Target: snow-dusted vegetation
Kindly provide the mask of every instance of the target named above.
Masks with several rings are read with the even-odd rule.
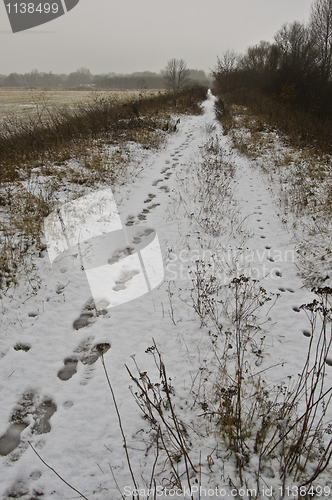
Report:
[[[329,262],[330,235],[322,219],[308,223],[310,213],[300,207],[317,206],[328,189],[328,174],[317,176],[317,184],[310,183],[310,203],[300,203],[306,191],[295,181],[313,168],[312,158],[287,145],[275,131],[253,129],[242,108],[233,109],[233,123],[227,134],[216,118],[215,99],[210,92],[199,114],[182,115],[183,109],[162,110],[148,121],[148,132],[143,128],[147,111],[125,118],[115,136],[89,143],[84,156],[45,159],[1,184],[2,251],[1,378],[2,403],[0,413],[1,494],[5,498],[83,498],[102,500],[129,498],[281,498],[330,498],[331,484],[330,458],[331,322]],[[81,261],[83,245],[75,245],[50,264],[43,228],[44,218],[68,202],[111,187],[121,221],[132,241],[108,256],[112,266],[121,256],[134,254],[153,230],[158,236],[164,263],[164,280],[148,293],[130,301],[97,309]],[[110,285],[120,301],[137,285],[140,273],[129,269]],[[322,173],[327,156],[319,164]]]

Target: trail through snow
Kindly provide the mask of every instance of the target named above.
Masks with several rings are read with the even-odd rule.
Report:
[[[102,352],[115,393],[128,442],[128,450],[138,477],[142,471],[147,473],[150,459],[146,453],[148,439],[146,426],[127,386],[132,385],[124,365],[133,366],[134,359],[143,371],[155,371],[153,360],[145,352],[154,338],[164,357],[168,373],[184,401],[197,371],[205,358],[207,346],[206,333],[190,308],[174,296],[173,311],[175,323],[171,320],[168,282],[173,276],[167,263],[167,256],[172,248],[180,249],[190,228],[189,221],[177,219],[174,198],[178,189],[177,179],[199,155],[200,148],[211,135],[217,136],[236,166],[235,193],[240,212],[250,237],[245,243],[244,251],[263,287],[279,297],[266,317],[265,353],[259,358],[259,370],[276,365],[269,373],[271,384],[299,371],[306,356],[308,323],[305,314],[298,306],[313,300],[313,294],[304,289],[295,266],[296,252],[291,235],[283,226],[277,215],[273,199],[273,189],[249,161],[232,151],[214,116],[213,99],[210,93],[201,116],[181,117],[179,129],[161,150],[149,154],[144,168],[134,180],[113,191],[123,226],[139,228],[144,236],[149,229],[157,232],[165,262],[165,280],[161,285],[145,295],[96,315],[85,273],[81,271],[77,254],[67,254],[52,268],[46,255],[35,261],[42,281],[38,293],[29,295],[22,286],[2,302],[0,350],[0,378],[1,394],[0,421],[0,493],[3,498],[41,498],[58,500],[77,498],[76,494],[43,465],[29,445],[29,440],[46,462],[89,499],[112,500],[120,497],[110,470],[110,464],[121,490],[131,484],[116,416],[100,357]],[[189,283],[187,277],[176,276],[174,288],[188,289]],[[126,276],[119,285],[118,294],[126,292],[126,284],[135,276]],[[221,484],[220,473],[216,471],[217,482]],[[190,408],[182,409],[190,415]]]

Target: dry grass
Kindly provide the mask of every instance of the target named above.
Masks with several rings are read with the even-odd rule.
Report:
[[[71,108],[79,103],[88,104],[92,104],[97,95],[105,99],[111,98],[123,102],[138,98],[141,91],[125,90],[106,90],[98,91],[97,89],[85,90],[74,90],[51,88],[46,89],[10,88],[4,88],[0,87],[0,125],[5,122],[8,117],[14,115],[22,119],[38,118],[39,114],[44,112],[46,108],[52,112],[56,111],[64,107]],[[158,90],[149,90],[147,95],[156,95]]]
[[[201,113],[199,103],[206,97],[206,89],[199,87],[179,92],[153,95],[141,94],[135,99],[122,100],[117,98],[114,93],[104,94],[94,93],[92,102],[79,103],[72,107],[49,108],[46,103],[37,108],[38,112],[37,118],[28,117],[24,119],[14,114],[8,116],[0,129],[0,167],[2,171],[2,181],[9,181],[19,178],[24,171],[25,178],[29,174],[29,170],[41,162],[59,161],[58,158],[78,155],[80,151],[86,149],[86,141],[99,139],[108,140],[129,140],[145,142],[146,146],[152,145],[152,138],[157,136],[159,131],[172,131],[175,125],[171,118],[171,113]]]
[[[244,89],[238,89],[223,95],[219,95],[218,99],[222,102],[225,112],[218,115],[223,114],[226,121],[229,108],[234,104],[246,107],[261,123],[268,124],[269,128],[277,129],[282,134],[287,137],[288,143],[295,147],[306,148],[313,147],[318,154],[331,154],[331,144],[332,130],[331,121],[325,118],[321,118],[312,114],[306,110],[298,109],[285,102],[280,102],[280,100],[267,96],[262,93],[253,91],[251,92]]]

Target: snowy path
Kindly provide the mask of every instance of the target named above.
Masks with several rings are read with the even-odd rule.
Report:
[[[266,342],[272,358],[273,351],[277,349],[277,362],[284,361],[293,367],[291,371],[299,369],[306,356],[308,338],[304,335],[308,330],[308,321],[304,312],[298,310],[299,306],[311,302],[315,295],[303,288],[303,284],[297,273],[296,264],[296,250],[293,240],[292,234],[286,231],[277,215],[273,199],[273,188],[266,185],[265,180],[259,172],[253,168],[248,161],[237,159],[237,164],[241,169],[241,175],[237,190],[238,198],[242,206],[243,214],[248,217],[248,229],[252,236],[248,243],[248,261],[252,259],[252,277],[260,280],[261,284],[267,291],[279,296],[269,315],[271,319],[269,327],[269,334]],[[285,347],[279,350],[278,345],[283,343]],[[280,379],[284,376],[281,369]]]
[[[145,471],[145,427],[136,404],[128,389],[130,381],[123,363],[133,366],[132,355],[144,370],[154,370],[153,360],[145,352],[154,339],[163,353],[172,383],[185,393],[191,385],[191,370],[198,369],[190,364],[204,354],[199,349],[204,334],[193,314],[184,303],[175,300],[175,324],[171,321],[167,281],[150,293],[96,317],[91,306],[91,293],[84,273],[78,269],[73,256],[64,258],[61,264],[51,269],[46,256],[37,263],[42,280],[39,292],[31,297],[16,292],[12,301],[3,301],[3,328],[0,343],[0,381],[1,387],[0,436],[0,494],[5,498],[31,499],[43,494],[46,499],[60,500],[78,497],[42,464],[29,446],[29,440],[46,462],[89,499],[108,500],[120,497],[109,469],[110,464],[121,488],[128,484],[129,477],[115,412],[96,345],[105,345],[105,360],[122,417],[132,459],[136,469]],[[268,291],[280,295],[269,315],[265,352],[260,369],[280,363],[270,377],[273,382],[299,370],[305,357],[308,339],[303,333],[308,327],[305,315],[296,308],[312,300],[312,294],[302,288],[302,284],[296,273],[292,236],[283,227],[275,212],[272,193],[261,176],[248,161],[233,154],[232,160],[237,168],[236,196],[251,235],[245,253],[257,271],[262,284]],[[206,102],[204,115],[182,118],[178,131],[161,151],[151,154],[144,169],[133,183],[118,188],[114,194],[122,222],[127,227],[139,225],[143,229],[156,229],[164,256],[173,245],[179,247],[185,235],[186,221],[178,222],[172,198],[177,189],[176,176],[198,156],[199,148],[211,134],[208,130],[211,123],[226,149],[228,144],[214,118],[213,101],[212,97]],[[175,286],[188,286],[188,281],[179,279]],[[169,278],[166,268],[165,279]]]

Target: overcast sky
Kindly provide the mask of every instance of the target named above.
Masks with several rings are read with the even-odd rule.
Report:
[[[64,15],[42,26],[16,34],[12,34],[4,3],[0,1],[0,74],[8,74],[12,72],[23,73],[36,69],[46,72],[68,73],[83,67],[89,68],[93,74],[114,72],[119,73],[128,73],[147,70],[159,72],[170,58],[183,58],[191,69],[203,69],[207,72],[215,66],[217,56],[227,49],[243,52],[249,45],[253,45],[262,40],[272,41],[274,35],[284,23],[295,21],[308,22],[312,0],[121,0],[117,2],[113,0],[80,0],[77,6]]]

